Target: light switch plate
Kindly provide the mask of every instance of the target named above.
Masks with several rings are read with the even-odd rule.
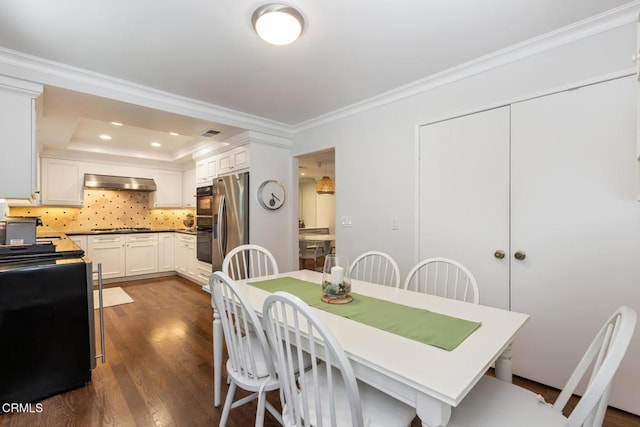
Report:
[[[342,216],[341,219],[340,223],[341,227],[346,228],[351,228],[353,224],[353,217],[351,216]]]
[[[397,217],[392,217],[391,222],[391,229],[394,230],[399,230],[399,218]]]

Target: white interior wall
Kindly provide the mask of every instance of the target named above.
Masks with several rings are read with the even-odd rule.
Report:
[[[252,159],[250,169],[250,243],[263,246],[270,250],[276,259],[280,272],[292,271],[298,265],[293,263],[297,258],[298,247],[292,247],[291,242],[294,237],[294,230],[297,230],[297,212],[298,200],[296,196],[297,191],[293,191],[292,174],[292,164],[288,147],[280,146],[259,142],[259,134],[250,133],[250,154]],[[285,202],[282,208],[274,211],[263,208],[257,201],[257,191],[261,183],[266,180],[279,180],[285,188]]]
[[[336,180],[342,188],[350,188],[350,192],[336,190],[336,220],[339,225],[343,216],[352,216],[352,227],[336,227],[336,237],[341,253],[351,258],[367,250],[382,250],[392,255],[398,261],[402,278],[417,261],[416,198],[416,175],[417,129],[420,125],[551,91],[571,84],[630,69],[634,66],[630,58],[636,47],[636,23],[628,23],[612,29],[455,81],[370,109],[299,131],[295,136],[292,151],[293,156],[321,150],[326,146],[326,135],[330,135],[336,150]],[[399,230],[391,230],[392,217],[398,217]]]

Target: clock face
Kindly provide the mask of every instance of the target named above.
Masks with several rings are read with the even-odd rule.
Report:
[[[274,210],[279,209],[284,204],[285,198],[285,193],[284,188],[280,182],[273,180],[267,180],[260,185],[257,196],[259,202],[265,209]]]

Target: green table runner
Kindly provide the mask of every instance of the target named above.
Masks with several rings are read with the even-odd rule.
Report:
[[[352,293],[353,301],[347,304],[329,304],[321,301],[322,292],[321,285],[289,277],[252,282],[248,284],[272,293],[279,291],[291,293],[301,299],[310,306],[389,332],[420,342],[438,347],[450,351],[454,349],[480,326],[480,322],[474,322],[399,304],[358,294]]]

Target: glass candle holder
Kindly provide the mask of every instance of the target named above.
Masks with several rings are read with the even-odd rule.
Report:
[[[351,291],[351,282],[349,274],[349,266],[348,257],[330,254],[325,256],[325,261],[323,270],[322,289],[326,298],[331,299],[343,299],[348,297]]]

